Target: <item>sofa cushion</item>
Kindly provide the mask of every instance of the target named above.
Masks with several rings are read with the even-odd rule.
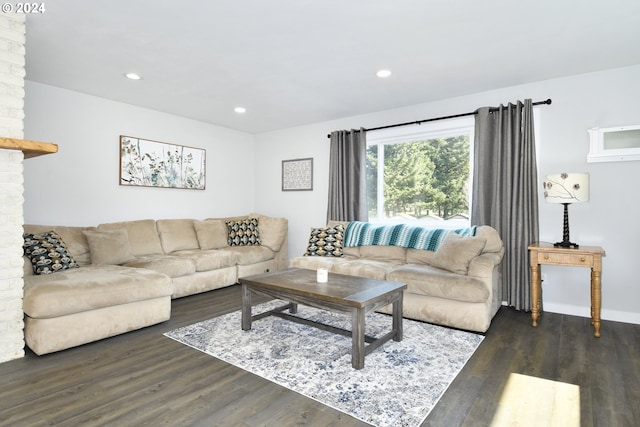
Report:
[[[438,248],[431,262],[432,265],[458,274],[466,275],[468,271],[468,267],[471,259],[480,254],[483,250],[486,244],[486,239],[482,237],[463,237],[453,233],[447,235]]]
[[[373,246],[359,246],[359,252],[360,258],[393,262],[394,263],[402,264],[406,262],[406,256],[407,248],[396,246],[371,245]]]
[[[307,249],[304,256],[315,256],[338,257],[342,257],[343,255],[344,227],[339,224],[334,227],[330,227],[312,228],[310,234]]]
[[[28,233],[23,233],[23,243],[24,253],[30,260],[33,268],[33,272],[37,275],[44,275],[79,267],[72,255],[69,252],[65,243],[59,235],[54,231],[50,231],[36,234]]]
[[[131,249],[134,256],[157,255],[164,254],[159,236],[156,228],[156,224],[154,220],[148,219],[146,220],[139,220],[120,222],[101,224],[98,227],[99,230],[112,230],[125,229],[129,238]]]
[[[238,263],[238,254],[232,251],[218,250],[189,250],[173,252],[172,256],[188,258],[192,260],[195,264],[196,271],[198,272],[214,270],[234,266]]]
[[[276,252],[280,250],[288,234],[288,220],[285,218],[276,218],[258,214],[250,214],[250,217],[258,218],[259,224],[259,234],[262,245],[267,247]]]
[[[107,307],[171,295],[173,291],[173,286],[168,276],[148,270],[107,265],[101,266],[89,266],[71,269],[53,275],[43,276],[32,276],[25,278],[24,293],[24,310],[27,315],[33,318],[50,318]]]
[[[74,258],[78,265],[82,266],[89,265],[91,262],[90,251],[86,237],[83,233],[84,230],[96,230],[96,227],[83,227],[61,226],[38,225],[26,224],[23,227],[25,233],[37,234],[47,232],[53,230],[62,238],[66,245],[70,255]]]
[[[333,264],[330,270],[331,272],[341,274],[380,280],[387,280],[387,274],[398,266],[388,262],[365,259],[357,259],[342,263],[337,263]]]
[[[358,258],[360,257],[360,247],[355,246],[357,247],[344,247],[343,250],[343,256]]]
[[[232,220],[226,222],[228,234],[227,242],[229,246],[259,246],[261,243],[259,231],[259,220],[256,218],[249,218],[242,220]]]
[[[203,221],[197,220],[193,222],[194,227],[200,248],[204,250],[217,249],[223,248],[228,246],[227,239],[227,228],[224,222],[218,219],[208,219]]]
[[[325,268],[332,272],[335,265],[342,263],[347,263],[353,260],[343,257],[317,257],[301,256],[289,259],[289,267],[294,268],[299,268],[315,270],[319,268]]]
[[[86,230],[83,232],[87,238],[91,254],[91,260],[92,264],[101,265],[118,265],[130,261],[134,258],[129,241],[127,233],[124,228],[119,230],[106,231],[92,230]]]
[[[156,221],[156,225],[164,253],[169,254],[175,251],[182,250],[195,249],[199,249],[199,244],[192,219],[164,219]]]
[[[484,282],[480,279],[464,275],[461,275],[427,265],[407,264],[390,271],[386,280],[399,282],[408,284],[406,292],[411,293],[467,302],[485,302],[489,296],[489,290]]]
[[[222,251],[232,253],[236,258],[238,265],[247,265],[261,262],[271,260],[275,258],[275,253],[270,249],[264,246],[232,246],[219,250]]]
[[[435,255],[435,251],[429,250],[408,248],[406,254],[406,263],[411,264],[424,264],[431,265],[433,258]]]
[[[166,275],[172,278],[179,277],[195,273],[196,269],[195,263],[192,259],[170,255],[147,255],[136,257],[131,261],[124,264],[125,266],[139,268],[143,268],[155,271]]]

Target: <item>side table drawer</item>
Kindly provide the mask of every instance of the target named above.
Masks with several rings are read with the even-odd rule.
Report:
[[[584,266],[589,267],[593,266],[593,255],[579,254],[553,253],[551,252],[538,252],[538,264],[557,264],[579,266],[583,265]]]

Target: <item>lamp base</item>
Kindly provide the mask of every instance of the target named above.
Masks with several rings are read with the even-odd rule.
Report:
[[[579,247],[579,245],[578,244],[567,241],[563,241],[561,242],[557,242],[552,246],[556,247],[573,248],[578,249]]]
[[[563,230],[563,241],[555,243],[553,247],[575,248],[579,248],[578,244],[570,242],[569,237],[569,226],[568,207],[569,203],[563,203],[564,207]]]

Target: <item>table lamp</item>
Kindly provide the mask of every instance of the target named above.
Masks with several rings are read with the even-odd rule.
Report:
[[[549,203],[558,203],[564,205],[564,213],[563,240],[554,244],[554,247],[579,248],[578,244],[570,242],[569,231],[568,205],[574,203],[580,203],[589,201],[589,175],[586,173],[563,173],[557,174],[547,175],[544,184],[544,191],[545,201]]]

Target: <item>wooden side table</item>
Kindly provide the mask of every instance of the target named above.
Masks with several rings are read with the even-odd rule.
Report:
[[[582,246],[575,248],[554,247],[551,243],[537,242],[528,246],[530,253],[531,278],[532,326],[536,328],[538,318],[541,313],[541,289],[540,264],[571,266],[591,267],[591,322],[595,329],[594,336],[600,338],[601,286],[602,258],[605,252],[602,247],[592,246]]]

